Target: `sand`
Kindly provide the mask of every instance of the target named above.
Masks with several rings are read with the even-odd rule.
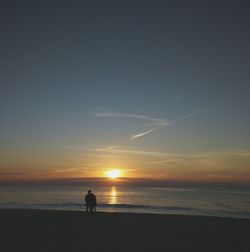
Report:
[[[85,212],[71,211],[37,210],[7,210],[1,209],[0,214],[0,252],[23,251],[42,252],[81,251],[115,252],[124,251],[168,251],[172,252],[176,251],[205,252],[228,252],[232,251],[239,252],[250,252],[250,219],[219,218],[215,217],[164,215],[121,213],[98,213],[92,216],[87,215]]]

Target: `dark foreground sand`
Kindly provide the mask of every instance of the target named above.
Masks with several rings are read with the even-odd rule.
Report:
[[[250,252],[250,220],[225,218],[164,215],[105,213],[97,213],[96,215],[90,216],[83,212],[39,210],[0,210],[0,252],[17,251],[48,252],[73,251],[96,251],[101,252],[105,251],[109,252],[130,251],[164,251],[175,252],[173,251],[193,252],[197,251],[202,252],[228,252],[232,251],[239,252]]]

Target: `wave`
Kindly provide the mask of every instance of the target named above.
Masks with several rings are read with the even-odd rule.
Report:
[[[215,216],[241,218],[250,218],[250,211],[237,211],[221,210],[198,208],[187,207],[173,206],[164,206],[144,205],[122,204],[111,204],[101,203],[97,205],[99,211],[126,212],[153,213],[163,214],[172,213],[178,214],[197,215]],[[0,208],[21,209],[47,209],[70,210],[78,210],[85,209],[85,204],[77,203],[73,202],[55,203],[29,203],[25,204],[25,203],[21,204],[14,202],[9,202],[7,203],[0,203]]]
[[[193,210],[193,208],[189,207],[168,206],[161,206],[145,205],[127,204],[110,204],[102,203],[97,205],[97,207],[102,208],[106,208],[125,209],[136,209],[155,210],[164,210],[181,211],[179,210],[188,211]],[[53,204],[35,204],[33,205],[38,205],[52,207],[75,207],[73,208],[77,207],[81,208],[86,206],[85,204],[73,203],[65,203],[55,204],[51,203]]]
[[[145,205],[141,205],[123,204],[101,204],[98,206],[105,208],[117,208],[134,209],[139,209],[156,210],[170,210],[181,211],[179,210],[188,211],[192,210],[194,209],[190,207],[186,207],[170,206],[161,206]]]
[[[184,192],[194,192],[198,191],[197,189],[183,188],[179,188],[163,187],[152,187],[149,189],[158,190],[165,191],[169,191]]]
[[[107,209],[107,208],[122,209],[131,209],[131,210],[135,209],[140,209],[156,211],[161,211],[159,210],[166,211],[189,211],[194,210],[193,208],[189,207],[169,206],[162,206],[146,205],[126,204],[111,204],[101,203],[96,207]],[[37,203],[21,204],[16,204],[13,202],[10,203],[1,203],[0,206],[5,207],[9,206],[13,207],[13,206],[17,207],[48,208],[65,208],[69,209],[70,208],[75,209],[80,208],[78,209],[85,208],[85,204],[76,203],[72,202],[58,203]]]

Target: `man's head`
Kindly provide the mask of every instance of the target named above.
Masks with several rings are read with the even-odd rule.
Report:
[[[88,190],[89,195],[91,192],[91,190]]]

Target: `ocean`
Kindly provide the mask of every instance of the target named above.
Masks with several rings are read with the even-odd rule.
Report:
[[[200,215],[241,218],[250,218],[250,189],[241,190],[205,188],[195,188],[145,187],[122,187],[112,186],[110,187],[91,187],[92,191],[96,194],[98,203],[97,210],[108,212],[128,212],[141,213],[164,214],[191,215]],[[68,210],[85,211],[84,197],[89,188],[82,186],[73,186],[0,186],[0,208],[50,209],[63,210]]]

